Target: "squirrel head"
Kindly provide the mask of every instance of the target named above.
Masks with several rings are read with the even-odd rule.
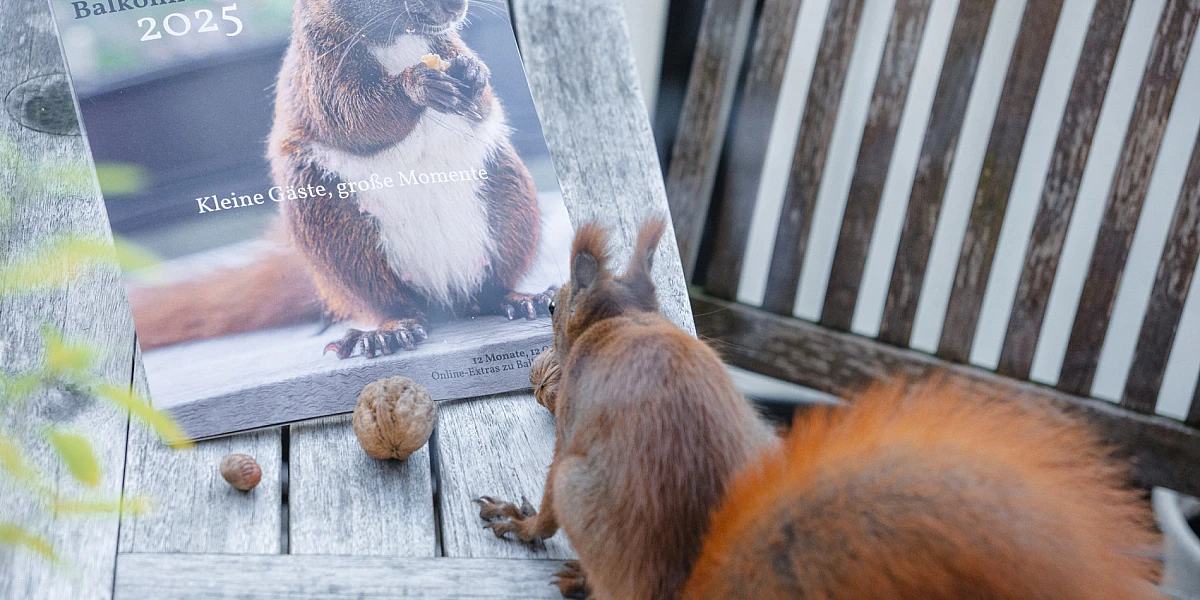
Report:
[[[401,35],[409,34],[433,39],[458,29],[466,18],[469,0],[307,0],[314,8],[326,14],[331,13],[357,36],[362,36],[368,44],[380,46],[390,45]]]
[[[555,352],[558,357],[567,357],[571,343],[593,325],[606,319],[642,312],[657,312],[659,307],[651,273],[655,251],[667,224],[663,218],[655,217],[646,221],[641,228],[628,266],[622,275],[615,275],[609,268],[607,250],[608,232],[598,225],[588,224],[578,230],[572,248],[571,281],[560,289],[551,308],[555,334]]]

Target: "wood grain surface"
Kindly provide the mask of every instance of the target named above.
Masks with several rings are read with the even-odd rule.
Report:
[[[1119,49],[1126,27],[1133,0],[1099,0],[1094,9],[1050,162],[1017,289],[998,368],[999,373],[1020,379],[1028,379],[1066,235]]]
[[[1133,362],[1128,375],[1121,402],[1122,406],[1145,413],[1154,412],[1163,378],[1195,271],[1200,250],[1200,140],[1194,148],[1190,163],[1173,217],[1135,350]]]
[[[752,0],[708,0],[700,27],[697,44],[680,117],[679,133],[673,149],[666,186],[674,226],[686,277],[691,281],[712,196],[718,165],[725,140],[737,85],[746,53],[756,3]]]
[[[791,315],[793,310],[814,212],[850,61],[853,51],[864,4],[863,0],[833,0],[829,7],[805,107],[776,234],[763,304],[764,309],[778,314]]]
[[[991,268],[1028,129],[1062,8],[1063,0],[1039,0],[1027,4],[1010,63],[984,158],[979,180],[952,287],[937,354],[944,359],[961,363],[968,363]]]
[[[1112,184],[1069,340],[1058,384],[1058,389],[1079,395],[1089,394],[1128,255],[1185,64],[1194,39],[1200,12],[1200,0],[1168,0],[1164,8]]]
[[[736,298],[749,233],[755,207],[769,139],[779,105],[779,98],[802,2],[794,0],[764,0],[744,81],[738,100],[714,190],[713,208],[718,214],[712,252],[703,282],[708,293],[731,300]],[[681,122],[681,128],[695,124]]]
[[[40,168],[87,173],[91,165],[78,130],[48,3],[19,0],[0,0],[0,95],[5,99],[0,118],[0,143],[5,149],[4,166],[0,167],[0,192],[13,202],[2,201],[12,211],[0,226],[0,266],[12,266],[49,241],[65,235],[105,238],[109,235],[103,206],[93,177],[78,182],[39,180]],[[58,388],[34,396],[17,406],[0,403],[0,419],[4,436],[18,441],[32,466],[48,477],[51,488],[66,499],[95,495],[112,501],[120,498],[129,417],[109,404],[86,395]],[[133,337],[128,308],[115,264],[92,268],[66,286],[21,294],[8,286],[12,283],[0,280],[0,372],[10,374],[40,367],[45,343],[40,331],[45,324],[60,329],[67,340],[88,344],[102,354],[95,373],[113,384],[130,385],[133,356]],[[0,522],[14,522],[50,543],[65,563],[55,566],[33,552],[0,545],[0,598],[39,598],[99,599],[111,597],[119,523],[117,513],[95,516],[58,514],[3,474],[0,479]],[[86,436],[101,467],[101,476],[94,489],[78,484],[42,438],[42,427],[52,424]]]
[[[890,165],[914,70],[930,9],[931,0],[899,0],[896,4],[873,93],[844,214],[821,315],[821,325],[842,331],[849,331],[852,324],[862,278]]]
[[[721,351],[724,358],[733,365],[849,399],[873,382],[899,378],[922,379],[937,375],[980,394],[1011,400],[1051,404],[1090,422],[1106,441],[1113,443],[1134,466],[1137,483],[1146,486],[1159,485],[1190,494],[1200,494],[1200,431],[1169,418],[1134,413],[1106,401],[1069,395],[1058,390],[997,375],[983,369],[947,362],[920,352],[892,347],[852,334],[834,331],[797,320],[698,294],[692,298],[699,329]]]
[[[921,290],[945,191],[984,43],[996,0],[979,0],[960,4],[952,30],[929,121],[919,158],[882,317],[879,339],[893,345],[905,347],[909,344]]]
[[[116,571],[116,598],[124,600],[206,600],[218,598],[285,598],[293,600],[323,600],[331,598],[441,600],[474,599],[519,600],[544,598],[550,600],[563,598],[557,589],[549,585],[552,574],[561,568],[561,561],[535,560],[352,557],[340,556],[298,556],[136,554],[120,556]]]

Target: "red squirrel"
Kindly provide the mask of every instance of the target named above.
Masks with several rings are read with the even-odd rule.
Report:
[[[492,89],[488,67],[465,45],[457,31],[467,15],[468,0],[295,0],[292,41],[285,55],[276,90],[276,111],[268,152],[275,183],[282,188],[307,190],[306,196],[282,203],[282,226],[297,258],[273,257],[271,265],[293,270],[298,262],[309,277],[324,313],[332,321],[351,320],[379,325],[375,331],[353,330],[325,348],[346,359],[360,349],[367,358],[411,348],[427,338],[428,314],[471,314],[487,311],[532,319],[545,314],[554,290],[534,295],[514,290],[533,262],[539,244],[540,212],[533,179],[512,145],[503,110]],[[202,282],[201,287],[225,295],[229,318],[198,319],[212,311],[185,294],[151,290],[133,293],[135,313],[143,330],[143,348],[245,331],[253,324],[281,325],[308,317],[312,312],[278,310],[263,318],[257,313],[271,309],[228,300],[247,297],[244,274],[221,273]],[[449,172],[468,175],[437,183],[337,192],[339,184],[389,177],[400,183],[405,175]],[[269,279],[259,285],[296,283]]]
[[[801,414],[781,440],[734,387],[714,351],[658,314],[650,261],[665,224],[656,219],[641,231],[627,272],[615,276],[607,266],[605,231],[594,226],[580,228],[573,249],[571,281],[558,292],[554,305],[555,341],[530,370],[538,398],[556,417],[556,446],[540,511],[485,497],[477,500],[488,529],[527,542],[554,535],[561,526],[579,555],[554,581],[566,597],[605,600],[679,599],[932,600],[1135,600],[1163,598],[1150,582],[1155,539],[1147,503],[1123,484],[1124,470],[1088,429],[1050,410],[979,396],[939,380],[875,385],[844,407],[819,408]]]

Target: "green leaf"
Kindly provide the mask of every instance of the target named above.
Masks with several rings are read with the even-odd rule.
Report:
[[[52,563],[58,563],[59,559],[51,543],[40,536],[13,522],[0,522],[0,544],[12,547],[23,547],[41,556]]]
[[[41,331],[45,344],[45,369],[49,375],[66,376],[75,378],[84,377],[95,362],[98,353],[89,344],[67,342],[59,331],[50,326],[44,326]]]
[[[42,384],[42,372],[26,372],[15,376],[0,374],[0,403],[21,402],[35,391]]]
[[[144,168],[138,164],[128,163],[96,163],[96,173],[100,186],[106,198],[136,194],[146,189],[148,177]]]
[[[147,249],[127,239],[115,236],[114,241],[117,261],[123,271],[128,272],[151,267],[159,262],[158,257]]]
[[[124,497],[115,500],[109,499],[73,499],[65,500],[57,497],[53,504],[54,513],[61,515],[74,514],[85,515],[121,513],[127,515],[138,515],[148,513],[152,505],[148,497],[140,496]]]
[[[18,482],[32,488],[37,488],[41,486],[42,476],[25,458],[21,449],[15,440],[0,433],[0,469],[6,472]]]
[[[127,410],[135,417],[147,425],[167,444],[178,448],[189,447],[192,443],[177,422],[166,413],[154,409],[146,398],[132,391],[127,387],[105,383],[94,387],[94,393]]]
[[[89,487],[96,487],[101,481],[101,467],[92,449],[90,442],[82,435],[53,428],[45,428],[44,436],[67,466],[72,475],[83,484]]]
[[[0,269],[0,297],[13,294],[63,286],[79,275],[85,268],[97,263],[114,262],[116,258],[113,246],[109,241],[99,238],[65,235],[44,243],[21,259],[15,260]]]

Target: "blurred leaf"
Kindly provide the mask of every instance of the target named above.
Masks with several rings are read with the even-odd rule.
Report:
[[[155,410],[145,398],[122,386],[105,383],[97,386],[94,391],[99,395],[126,409],[135,417],[147,425],[167,444],[178,448],[189,447],[192,443],[175,420],[166,413]]]
[[[5,403],[23,400],[35,391],[42,383],[42,374],[38,372],[27,372],[12,376],[0,374],[0,400]]]
[[[93,192],[92,181],[93,172],[88,162],[78,160],[41,160],[32,174],[32,183],[40,192],[68,196],[77,196],[88,195]]]
[[[74,499],[70,500],[56,499],[53,505],[54,511],[59,514],[78,514],[85,515],[121,513],[127,515],[138,515],[147,513],[153,504],[146,496],[134,496],[114,500],[108,499]]]
[[[91,346],[85,343],[71,343],[64,340],[62,333],[50,326],[43,326],[42,331],[42,336],[45,342],[45,367],[48,374],[73,378],[85,377],[88,371],[96,361],[97,353]]]
[[[76,479],[89,487],[95,487],[101,481],[101,468],[89,441],[82,435],[53,428],[46,428],[43,434]]]
[[[0,544],[12,547],[23,547],[41,556],[50,562],[58,563],[59,559],[50,542],[13,522],[0,522]]]
[[[116,256],[113,245],[104,239],[67,235],[45,242],[26,256],[0,268],[0,297],[10,294],[62,286],[76,277],[87,267],[95,263],[114,261]]]
[[[41,474],[26,460],[20,447],[15,440],[0,433],[0,469],[10,474],[16,481],[32,488],[41,487]]]
[[[145,169],[139,165],[131,163],[96,163],[96,172],[100,187],[106,198],[136,194],[146,189],[147,178]]]
[[[23,166],[24,160],[19,148],[13,140],[6,136],[0,136],[0,168],[11,173],[16,172]]]
[[[0,189],[0,226],[7,225],[12,218],[14,210],[14,202],[11,196]]]
[[[116,258],[122,270],[126,272],[147,268],[158,263],[159,259],[153,252],[127,239],[120,237],[114,237]]]

